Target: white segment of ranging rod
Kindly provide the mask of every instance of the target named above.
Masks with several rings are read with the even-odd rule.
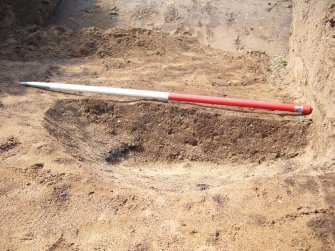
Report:
[[[85,92],[103,94],[119,95],[126,96],[130,96],[148,98],[166,100],[168,100],[169,94],[168,92],[151,91],[131,89],[121,88],[107,87],[95,86],[81,85],[69,84],[57,83],[35,82],[18,82],[22,85],[36,87],[41,88],[45,88],[54,90],[69,91]]]

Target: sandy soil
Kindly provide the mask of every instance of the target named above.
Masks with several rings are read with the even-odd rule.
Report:
[[[232,51],[245,51],[254,50],[263,51],[273,56],[287,54],[288,50],[289,28],[290,30],[292,4],[291,0],[269,0],[265,1],[253,0],[246,0],[242,1],[230,0],[201,1],[197,0],[171,1],[150,0],[144,1],[96,0],[80,1],[69,0],[63,2],[55,18],[54,23],[76,29],[95,27],[103,29],[114,27],[120,28],[139,27],[149,29],[159,29],[174,34],[190,35],[197,38],[199,42],[210,45],[215,48]]]
[[[330,0],[316,6],[307,2],[293,5],[293,18],[289,57],[275,57],[269,52],[257,52],[255,47],[249,52],[233,49],[229,52],[209,47],[200,39],[181,32],[164,33],[165,26],[156,20],[162,13],[149,15],[143,24],[126,26],[122,18],[138,15],[130,7],[141,9],[155,2],[129,1],[123,8],[117,0],[102,8],[108,1],[97,1],[94,9],[88,8],[89,1],[82,1],[87,11],[79,11],[93,17],[98,25],[103,14],[112,10],[113,28],[102,27],[96,28],[71,27],[70,23],[58,23],[62,15],[66,21],[69,14],[66,4],[79,4],[69,1],[62,5],[49,27],[29,26],[19,27],[16,22],[7,22],[1,30],[0,51],[0,250],[276,250],[334,250],[335,205],[334,140],[332,109],[314,97],[319,94],[332,99],[333,74],[317,69],[334,69],[332,50],[323,50],[324,55],[313,51],[321,45],[331,49],[334,23]],[[159,90],[256,99],[312,103],[315,109],[313,115],[307,117],[278,112],[199,105],[169,103],[121,97],[55,92],[18,86],[16,82],[22,80],[63,82]],[[312,26],[317,22],[319,30],[312,34],[325,38],[317,46],[311,34],[297,28],[302,20]],[[280,8],[279,12],[267,11],[276,19],[289,1],[268,1],[260,4]],[[180,10],[190,2],[175,1],[161,6],[177,6],[177,20],[189,20]],[[288,33],[282,32],[280,42],[273,44],[276,52],[288,47]],[[313,74],[306,76],[305,68],[315,56]],[[302,54],[303,38],[308,38],[310,54]],[[316,84],[316,79],[323,80],[324,88],[305,88]],[[207,5],[218,6],[231,1],[207,1]],[[175,10],[163,18],[165,23],[173,21]],[[149,20],[160,25],[155,30],[149,29]],[[73,20],[78,21],[77,8],[73,8]],[[242,1],[229,7],[239,9]],[[190,15],[201,15],[196,10],[190,10]],[[203,5],[203,1],[193,1],[194,5]],[[11,17],[17,18],[14,7]],[[208,18],[208,13],[202,13],[201,17]],[[302,18],[308,9],[309,16]]]

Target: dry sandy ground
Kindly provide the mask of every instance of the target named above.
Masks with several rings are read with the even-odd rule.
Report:
[[[218,50],[199,43],[195,38],[178,34],[172,35],[156,30],[132,29],[105,29],[90,28],[74,30],[61,26],[42,28],[31,26],[23,28],[3,29],[0,48],[0,250],[7,250],[268,250],[334,250],[335,222],[334,211],[335,197],[334,160],[327,155],[325,162],[314,158],[315,126],[319,124],[317,114],[307,117],[277,112],[170,103],[128,98],[55,92],[18,86],[16,82],[22,80],[63,82],[160,90],[292,102],[307,101],[304,97],[288,95],[285,88],[272,79],[286,71],[284,59],[276,60],[260,52],[235,53]],[[207,1],[214,5],[221,1]]]
[[[253,0],[197,0],[171,1],[151,0],[141,1],[133,0],[129,1],[111,0],[93,0],[81,1],[69,0],[63,1],[60,9],[54,19],[54,23],[76,29],[91,27],[97,27],[103,29],[111,27],[125,28],[138,27],[149,29],[159,29],[174,34],[192,35],[197,38],[199,42],[210,45],[215,48],[232,51],[241,51],[256,50],[263,51],[271,55],[278,55],[287,54],[290,24],[292,15],[292,0],[269,0],[265,1]]]

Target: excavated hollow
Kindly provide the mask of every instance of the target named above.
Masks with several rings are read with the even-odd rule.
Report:
[[[156,102],[116,102],[85,99],[81,100],[60,100],[45,114],[45,126],[50,134],[62,142],[71,155],[83,160],[98,161],[114,164],[127,160],[138,162],[177,161],[185,160],[196,161],[206,161],[218,163],[226,161],[241,162],[259,162],[281,158],[290,158],[295,157],[302,153],[307,143],[306,137],[309,123],[299,120],[287,120],[275,118],[271,119],[258,118],[251,116],[240,116],[232,115],[226,111],[197,106],[168,104]]]

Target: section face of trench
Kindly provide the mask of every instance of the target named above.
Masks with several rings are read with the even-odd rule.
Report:
[[[288,50],[289,31],[292,17],[291,18],[292,0],[269,0],[265,1],[253,0],[236,1],[232,0],[208,0],[204,1],[194,0],[185,0],[165,1],[155,0],[139,1],[133,0],[129,1],[111,0],[79,0],[77,1],[63,1],[54,20],[54,24],[67,26],[73,29],[79,29],[93,27],[104,29],[113,27],[120,28],[126,28],[133,27],[149,29],[157,29],[174,34],[190,35],[197,38],[200,43],[208,44],[215,48],[231,51],[247,51],[252,50],[263,51],[270,55],[286,54]]]
[[[173,104],[164,104],[156,102],[139,102],[123,103],[85,99],[83,100],[60,100],[45,114],[45,126],[49,133],[60,141],[71,155],[82,160],[116,164],[127,159],[136,163],[153,162],[169,162],[185,160],[198,161],[205,161],[220,163],[227,161],[238,162],[259,162],[281,158],[292,158],[302,153],[307,142],[306,138],[308,123],[278,119],[273,120],[231,115],[223,111],[185,105],[177,106]]]
[[[54,14],[55,14],[56,10],[61,2],[61,0],[0,0],[0,28],[2,27],[20,25],[30,25],[34,24],[39,25],[47,25]]]

